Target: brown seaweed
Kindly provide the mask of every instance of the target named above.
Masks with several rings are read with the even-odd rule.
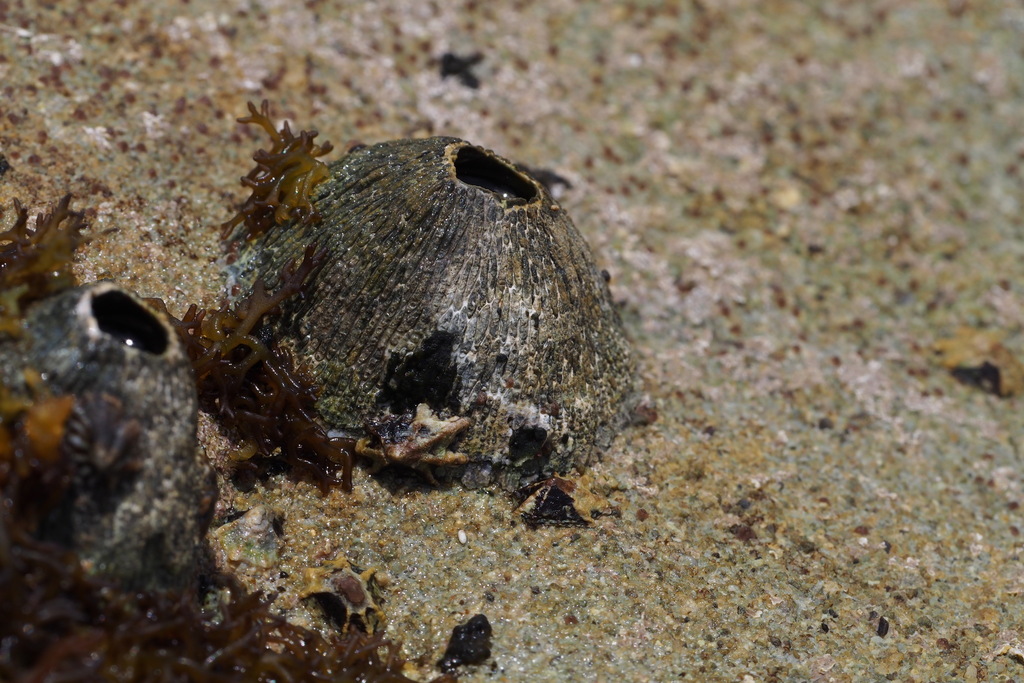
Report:
[[[317,158],[331,151],[333,147],[328,141],[318,146],[312,142],[318,134],[317,130],[301,131],[296,137],[286,121],[279,132],[270,120],[269,101],[263,100],[259,111],[252,102],[247,103],[251,115],[238,119],[239,123],[259,125],[269,134],[272,144],[271,151],[259,150],[252,156],[257,166],[241,179],[242,184],[253,191],[236,215],[222,225],[222,238],[227,239],[239,224],[244,224],[243,237],[248,238],[263,234],[275,226],[291,221],[301,225],[308,225],[319,220],[319,215],[312,203],[312,193],[315,186],[329,177],[328,166]]]
[[[75,282],[70,267],[77,247],[85,241],[82,232],[87,226],[83,214],[70,210],[71,195],[66,195],[48,212],[37,216],[34,228],[29,227],[28,212],[16,199],[14,203],[15,220],[13,225],[0,233],[0,334],[14,336],[18,334],[22,311],[27,304],[72,286]]]
[[[254,455],[248,462],[252,464],[273,459],[278,450],[283,458],[297,473],[310,476],[324,492],[335,479],[336,470],[341,469],[341,484],[346,491],[351,489],[352,461],[345,443],[328,437],[315,409],[318,388],[295,363],[290,353],[273,341],[266,341],[260,333],[264,318],[273,314],[284,300],[299,293],[306,279],[322,265],[325,254],[310,247],[299,265],[291,261],[283,270],[278,288],[271,294],[262,280],[255,283],[250,294],[239,299],[232,305],[225,303],[216,309],[202,310],[196,305],[190,306],[180,320],[168,313],[192,361],[201,406],[235,429]],[[153,299],[154,304],[166,311],[162,301]]]

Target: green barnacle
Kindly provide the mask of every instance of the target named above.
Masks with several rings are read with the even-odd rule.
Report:
[[[316,405],[329,426],[357,440],[356,451],[382,464],[413,466],[429,478],[457,479],[470,488],[496,483],[507,488],[588,464],[623,426],[637,388],[634,361],[607,286],[581,234],[539,181],[495,153],[451,136],[387,142],[355,149],[329,166],[330,176],[313,191],[312,210],[322,218],[318,223],[297,220],[241,241],[233,273],[242,286],[273,279],[285,263],[298,258],[313,243],[326,251],[326,265],[305,284],[303,295],[286,302],[272,332],[301,359],[322,389]]]

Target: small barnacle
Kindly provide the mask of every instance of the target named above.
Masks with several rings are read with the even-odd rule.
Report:
[[[32,398],[42,392],[71,398],[64,410],[51,410],[51,421],[34,420],[36,404],[26,411],[25,431],[36,452],[52,451],[36,433],[59,439],[61,453],[70,468],[61,498],[38,528],[41,537],[74,549],[87,566],[130,587],[180,587],[192,580],[197,546],[212,513],[213,474],[196,448],[196,397],[187,358],[166,321],[129,292],[106,281],[69,289],[29,305],[18,336],[0,342],[0,382],[11,395]]]
[[[253,455],[244,462],[250,465],[274,458],[279,451],[284,460],[301,474],[309,475],[325,492],[340,468],[342,488],[351,489],[351,457],[345,440],[330,438],[315,409],[316,387],[295,364],[290,352],[271,341],[264,341],[263,323],[281,304],[300,291],[305,281],[323,264],[324,254],[309,247],[304,254],[300,264],[290,261],[281,269],[279,287],[272,294],[260,280],[246,297],[212,310],[202,310],[192,304],[180,320],[169,314],[162,301],[153,300],[154,305],[169,316],[192,364],[201,406],[208,411],[217,414],[236,430]]]
[[[224,560],[233,565],[246,564],[264,569],[277,565],[280,541],[274,527],[274,515],[263,506],[257,505],[237,518],[215,529],[212,534],[223,553]]]
[[[305,285],[303,295],[286,301],[271,333],[305,362],[322,389],[316,405],[330,426],[339,432],[367,434],[363,427],[416,411],[424,403],[438,420],[466,420],[465,428],[451,439],[447,450],[465,457],[434,462],[417,460],[418,469],[474,487],[496,482],[507,488],[587,464],[624,424],[636,389],[633,360],[607,286],[579,232],[540,182],[495,153],[454,138],[439,137],[419,140],[399,140],[356,149],[330,166],[330,178],[317,188],[312,207],[323,217],[321,223],[273,231],[241,244],[234,271],[242,284],[269,279],[314,242],[327,251],[327,265]]]
[[[575,481],[555,476],[523,487],[514,493],[518,504],[516,510],[527,524],[534,526],[546,525],[557,526],[587,526],[592,524],[605,505],[590,491]]]
[[[376,571],[372,569],[364,570],[352,564],[344,558],[338,558],[317,567],[306,568],[303,575],[304,586],[299,596],[303,598],[312,598],[319,606],[327,620],[342,632],[353,630],[372,635],[383,628],[385,616],[379,605],[381,598],[381,588],[375,577]]]
[[[272,144],[271,151],[258,150],[253,158],[257,165],[242,180],[242,184],[253,191],[237,215],[222,225],[222,237],[227,238],[239,224],[244,224],[244,233],[248,238],[260,235],[274,226],[293,221],[304,226],[319,220],[319,215],[311,202],[313,188],[328,177],[329,172],[326,164],[316,159],[334,149],[330,142],[317,145],[312,142],[318,134],[316,130],[302,131],[295,137],[286,121],[279,132],[270,119],[269,102],[264,99],[259,110],[249,101],[250,116],[237,119],[241,123],[261,126],[269,134]]]

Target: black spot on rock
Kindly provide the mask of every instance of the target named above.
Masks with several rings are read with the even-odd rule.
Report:
[[[393,413],[412,411],[421,403],[427,403],[435,412],[448,409],[454,412],[459,410],[458,390],[459,384],[457,368],[453,355],[456,338],[452,332],[437,330],[425,339],[416,351],[404,357],[394,356],[389,360],[382,389],[377,400],[380,404],[389,406]]]
[[[5,157],[0,153],[0,178],[2,178],[11,167],[9,163]]]
[[[495,358],[495,368],[494,372],[499,376],[503,374],[507,365],[509,358],[507,354],[503,353],[499,353]]]
[[[509,453],[513,462],[535,456],[540,453],[547,440],[547,431],[541,427],[531,426],[525,426],[514,430],[509,440]]]
[[[480,85],[480,80],[472,71],[473,67],[483,61],[483,55],[478,52],[463,57],[449,52],[442,55],[440,61],[440,74],[443,79],[452,76],[456,77],[461,84],[472,89],[477,89]]]
[[[478,614],[473,617],[465,624],[454,627],[452,635],[443,657],[438,663],[439,668],[446,673],[450,673],[460,666],[466,664],[476,664],[484,661],[491,656],[491,647],[492,627],[484,614]]]

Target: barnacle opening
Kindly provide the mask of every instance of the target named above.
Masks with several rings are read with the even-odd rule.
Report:
[[[464,146],[459,149],[453,161],[456,178],[465,184],[472,185],[497,194],[504,202],[514,204],[523,204],[533,201],[538,195],[536,186],[531,180],[509,165],[483,149],[471,146]]]
[[[157,355],[164,353],[168,347],[169,341],[167,330],[151,312],[122,291],[112,290],[101,293],[93,298],[91,304],[92,314],[102,332],[118,340],[126,346]]]

